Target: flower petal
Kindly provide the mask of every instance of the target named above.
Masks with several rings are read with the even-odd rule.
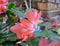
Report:
[[[20,23],[17,23],[17,24],[11,27],[10,30],[14,33],[21,33],[26,31],[27,30],[23,28]]]
[[[6,11],[7,9],[8,4],[8,0],[0,0],[0,14]]]
[[[47,46],[48,44],[48,40],[45,38],[41,38],[40,43],[39,41],[39,46]]]
[[[60,46],[60,41],[56,41],[52,42],[46,46]]]
[[[37,10],[32,10],[34,11],[28,11],[26,14],[27,17],[29,21],[34,22],[35,19],[37,15]]]
[[[20,21],[22,22],[20,23],[24,26],[22,27],[29,29],[27,28],[32,28],[30,27],[34,25],[29,21],[25,19],[24,19]]]
[[[36,21],[38,21],[41,16],[42,12],[40,11],[37,16],[35,20]]]

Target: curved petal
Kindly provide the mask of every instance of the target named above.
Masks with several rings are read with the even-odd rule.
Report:
[[[46,46],[60,46],[60,41],[56,41],[52,42]]]
[[[42,12],[40,11],[37,16],[35,20],[36,21],[38,21],[41,16]]]
[[[25,19],[23,19],[22,21],[21,19],[21,23],[23,27],[27,29],[31,27],[33,24],[29,21]]]
[[[20,23],[17,23],[17,24],[11,27],[10,30],[15,33],[19,32],[20,28]]]
[[[7,9],[8,4],[8,0],[0,0],[0,14],[6,11]]]
[[[28,11],[26,14],[27,17],[29,21],[34,22],[35,19],[37,15],[37,10],[32,10],[34,11]]]
[[[23,39],[22,34],[20,33],[16,33],[17,38],[19,39]]]
[[[20,23],[17,23],[17,24],[11,27],[10,30],[14,33],[21,33],[26,31],[27,30],[23,28]]]
[[[48,44],[48,40],[45,38],[41,38],[40,43],[39,41],[39,46],[47,46]]]
[[[5,3],[9,1],[7,0],[0,0],[0,4],[4,4]]]

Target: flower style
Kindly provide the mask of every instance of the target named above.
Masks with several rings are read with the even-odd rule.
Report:
[[[39,41],[39,46],[60,46],[60,41],[52,41],[50,44],[49,41],[45,38],[41,38],[40,43]]]
[[[7,10],[8,0],[0,0],[0,14],[6,11]]]
[[[34,38],[34,33],[37,27],[38,22],[40,17],[41,17],[41,12],[38,13],[37,10],[34,9],[33,11],[31,10],[32,11],[27,11],[26,15],[27,17],[27,19],[24,19],[20,20],[20,23],[18,23],[10,28],[11,31],[16,34],[18,39],[22,39],[22,41],[30,40]]]

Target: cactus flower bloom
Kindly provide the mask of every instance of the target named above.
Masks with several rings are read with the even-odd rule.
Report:
[[[8,0],[0,0],[0,14],[6,11],[7,10]]]
[[[18,23],[10,28],[11,32],[15,33],[16,34],[18,39],[22,39],[22,41],[25,41],[30,40],[34,38],[34,33],[37,27],[39,19],[41,16],[41,12],[38,13],[37,10],[34,9],[33,11],[31,10],[32,11],[27,11],[26,15],[27,19],[22,19],[21,18],[20,23]]]

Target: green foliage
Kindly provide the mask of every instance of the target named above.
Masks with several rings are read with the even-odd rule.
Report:
[[[22,18],[26,18],[26,12],[29,10],[33,10],[30,8],[26,9],[26,11],[22,11],[22,5],[20,5],[20,7],[15,8],[15,4],[14,3],[10,3],[8,6],[8,8],[6,12],[7,17],[6,15],[7,19],[8,17],[6,24],[2,24],[3,18],[0,18],[0,44],[3,44],[3,46],[15,46],[15,41],[17,40],[19,39],[17,39],[15,34],[9,31],[9,29],[7,31],[7,28],[9,28],[14,25],[16,23],[13,18],[16,16],[14,15],[17,15],[19,20]],[[24,46],[28,46],[26,45],[31,46],[38,46],[39,39],[37,38],[40,37],[46,37],[50,39],[51,40],[60,40],[60,36],[56,35],[58,34],[54,32],[51,30],[44,30],[41,32],[35,32],[34,35],[35,35],[34,38],[35,39],[29,40],[25,43],[22,43],[19,45]],[[42,26],[48,26],[49,28],[50,24],[51,23],[47,22],[45,23],[40,23],[37,25]],[[58,33],[60,33],[60,29],[58,29]]]
[[[50,30],[43,30],[43,31],[39,33],[40,32],[36,32],[35,35],[35,37],[46,37],[50,39],[51,40],[60,40],[60,36],[56,35],[58,34]],[[36,36],[36,34],[37,34],[37,35]]]
[[[18,9],[20,10],[18,11],[22,11],[22,5],[20,5]]]
[[[9,11],[10,10],[14,8],[15,6],[15,4],[14,3],[10,3],[8,6]]]
[[[20,18],[18,19],[22,18],[25,18],[26,16],[26,11],[20,11],[17,9],[13,9],[14,14],[15,14]]]
[[[3,18],[4,17],[0,18],[0,44],[7,40],[7,39],[11,41],[16,41],[17,40],[16,35],[12,33],[8,30],[6,29],[9,28],[16,23],[15,22],[13,19],[14,15],[15,16],[13,12],[12,13],[12,9],[16,6],[15,5],[14,3],[10,3],[8,6],[8,8],[6,12],[7,18],[8,18],[6,24],[4,24],[2,23],[3,19]]]
[[[57,33],[60,34],[60,28],[58,28]]]
[[[4,21],[2,20],[4,19],[0,18],[0,22]]]
[[[40,23],[37,25],[42,26],[50,26],[50,23],[48,22],[43,22],[45,23]]]
[[[23,46],[38,46],[39,39],[37,38],[33,38],[35,39],[30,40],[25,43],[20,44]]]

